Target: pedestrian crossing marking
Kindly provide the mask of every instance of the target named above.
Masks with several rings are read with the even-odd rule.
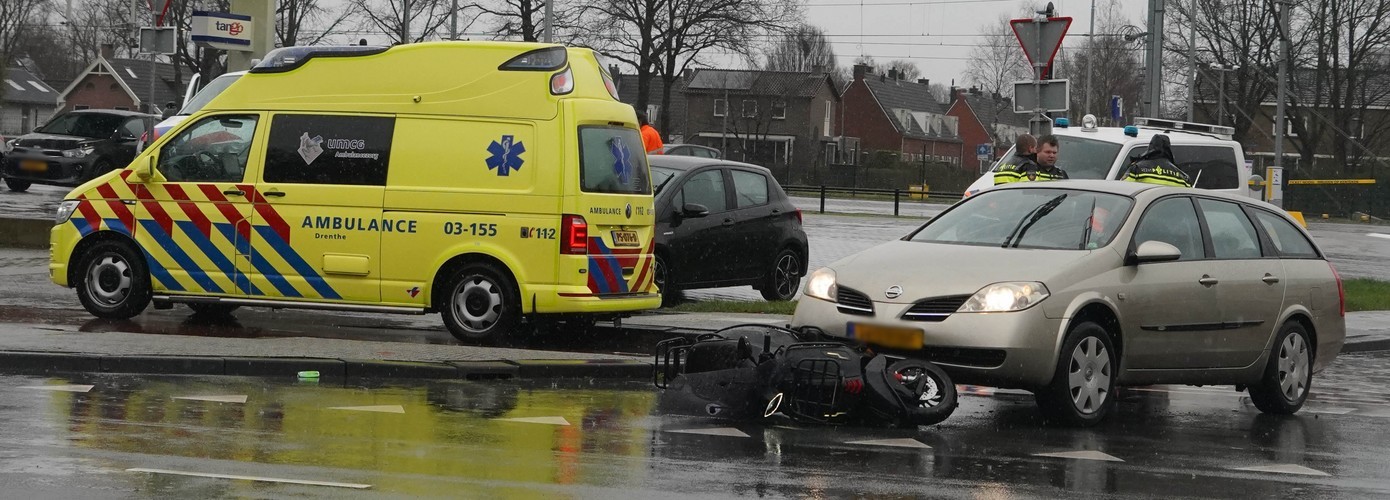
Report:
[[[1287,474],[1315,476],[1330,477],[1330,474],[1303,466],[1294,464],[1277,464],[1275,465],[1255,466],[1247,467],[1233,468],[1233,470],[1255,472],[1261,472]]]
[[[1086,450],[1078,451],[1047,453],[1034,454],[1033,456],[1084,460],[1124,462],[1124,460],[1102,452]]]
[[[571,425],[565,418],[558,416],[550,416],[548,417],[532,417],[506,418],[494,419],[500,421],[504,421],[526,423],[544,424],[562,426],[567,426]]]
[[[925,444],[915,439],[906,438],[900,439],[889,439],[871,440],[851,441],[846,444],[851,444],[875,446],[899,447],[906,448],[931,449],[931,446]]]
[[[749,438],[750,436],[737,428],[729,427],[721,428],[685,429],[669,430],[666,432],[677,433],[733,437]]]
[[[45,385],[41,386],[22,386],[21,389],[30,389],[81,393],[86,393],[95,387],[92,385]]]
[[[171,399],[180,400],[202,401],[228,403],[238,403],[242,404],[246,403],[248,396],[244,395],[200,395],[196,396],[182,396],[174,397]]]
[[[403,407],[399,405],[378,405],[374,406],[359,406],[337,407],[331,407],[327,409],[357,411],[404,414],[405,413]]]

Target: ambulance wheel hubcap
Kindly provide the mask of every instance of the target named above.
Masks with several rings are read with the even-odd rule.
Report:
[[[474,331],[483,331],[496,324],[501,315],[503,305],[501,292],[496,284],[480,276],[471,276],[463,281],[456,291],[453,302],[453,307],[464,328]]]
[[[129,294],[132,283],[130,266],[120,257],[112,255],[104,255],[91,265],[87,278],[87,286],[89,295],[98,302],[108,305],[116,305],[121,303]]]

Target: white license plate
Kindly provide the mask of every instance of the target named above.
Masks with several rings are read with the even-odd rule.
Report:
[[[617,230],[612,232],[612,238],[614,246],[623,247],[640,247],[641,243],[636,232],[634,231]]]

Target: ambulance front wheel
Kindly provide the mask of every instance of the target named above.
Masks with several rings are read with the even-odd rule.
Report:
[[[448,285],[440,308],[444,322],[450,333],[462,342],[473,342],[497,339],[511,332],[517,326],[521,313],[516,287],[507,275],[489,263],[468,263],[457,269]]]
[[[141,313],[151,301],[152,291],[146,264],[140,254],[124,241],[109,240],[96,243],[85,252],[80,264],[81,275],[74,283],[80,302],[87,311],[97,317],[109,319],[128,319]]]

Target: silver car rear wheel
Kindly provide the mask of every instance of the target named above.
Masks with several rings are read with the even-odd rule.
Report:
[[[1277,414],[1291,414],[1299,410],[1305,401],[1311,388],[1312,365],[1314,358],[1314,348],[1306,328],[1298,322],[1289,322],[1282,326],[1275,340],[1275,344],[1270,354],[1264,375],[1259,383],[1250,386],[1249,393],[1255,406],[1263,412]]]

